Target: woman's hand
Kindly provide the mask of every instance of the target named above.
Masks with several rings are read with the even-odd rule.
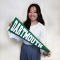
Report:
[[[50,57],[51,56],[51,52],[43,52],[44,55]]]
[[[10,27],[12,24],[12,22],[10,22],[9,25]]]

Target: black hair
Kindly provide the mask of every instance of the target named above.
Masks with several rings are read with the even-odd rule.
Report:
[[[41,10],[39,5],[34,3],[35,4],[31,4],[28,8],[27,13],[27,18],[25,22],[24,23],[25,26],[29,29],[30,29],[31,21],[29,17],[28,16],[29,11],[30,13],[30,8],[34,6],[35,8],[36,6],[36,11],[38,15],[37,21],[43,24],[44,25],[45,25],[44,21],[42,17]]]

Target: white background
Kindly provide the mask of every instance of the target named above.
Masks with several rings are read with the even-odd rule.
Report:
[[[9,22],[13,21],[14,18],[17,17],[22,21],[24,21],[26,19],[26,15],[28,7],[31,3],[36,3],[40,5],[42,12],[43,17],[46,25],[45,25],[47,30],[46,41],[46,46],[50,49],[52,54],[51,53],[51,57],[46,57],[45,59],[43,56],[41,60],[60,60],[60,45],[59,47],[60,43],[60,0],[0,0],[0,60],[19,60],[20,54],[21,43],[16,41],[17,40],[11,39],[9,37],[7,31],[8,26]]]

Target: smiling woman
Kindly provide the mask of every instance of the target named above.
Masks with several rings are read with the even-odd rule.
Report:
[[[21,22],[24,22],[26,20],[26,16],[27,12],[26,14],[29,5],[32,3],[36,3],[40,5],[42,14],[43,16],[43,18],[45,22],[45,26],[47,30],[47,34],[45,36],[47,37],[43,38],[44,39],[42,39],[43,31],[43,30],[46,30],[44,29],[42,30],[41,26],[39,25],[40,26],[36,26],[39,24],[32,26],[34,25],[30,26],[30,29],[29,29],[33,34],[34,32],[34,36],[35,35],[44,42],[44,40],[45,38],[45,43],[46,41],[45,45],[50,49],[51,49],[52,53],[51,57],[47,58],[48,57],[43,58],[45,57],[41,57],[42,59],[43,60],[49,60],[47,59],[52,60],[60,60],[60,0],[0,0],[0,60],[19,60],[21,48],[21,42],[19,42],[15,41],[15,39],[11,39],[9,38],[7,33],[7,29],[9,22],[10,22],[16,17],[18,17]],[[24,41],[22,39],[19,38],[19,41],[21,40]],[[26,24],[28,24],[27,27],[29,26],[29,22]],[[39,31],[42,31],[40,34]],[[17,37],[15,37],[16,38],[17,40]],[[28,44],[27,42],[26,44]],[[30,53],[30,50],[29,51]],[[29,54],[28,55],[29,57]]]
[[[44,25],[44,21],[42,17],[41,10],[38,4],[31,4],[28,8],[27,14],[27,18],[25,22],[24,21],[24,25],[28,28],[26,29],[30,30],[39,40],[40,41],[43,43],[44,40],[45,42],[45,38],[46,32],[45,34],[46,30]],[[23,39],[23,43],[21,49],[20,60],[40,60],[41,53],[45,56],[50,56],[51,54],[51,52],[45,52],[44,50],[37,48],[39,47],[34,46],[30,43],[24,40]],[[40,48],[44,45],[39,44],[37,40],[34,42],[36,46],[37,45],[41,47]],[[22,40],[15,35],[11,35],[14,36],[12,38],[16,39],[19,40],[17,39]],[[17,30],[15,29],[20,26],[21,27],[19,23],[17,26],[14,30],[13,29],[13,28],[10,30],[17,31]],[[29,42],[31,39],[31,35],[30,35],[27,37]],[[10,23],[9,25],[13,23],[14,22]],[[17,22],[15,25],[19,22],[15,21]],[[38,32],[39,29],[39,33],[35,33]],[[21,31],[20,27],[19,30]],[[25,39],[24,35],[23,36]],[[36,28],[37,26],[37,30]],[[37,43],[35,43],[36,41]],[[35,31],[35,32],[34,33],[34,31]],[[18,34],[19,34],[20,33],[18,33]],[[21,35],[22,37],[22,34]],[[11,38],[11,37],[10,36],[10,38]],[[16,32],[16,33],[17,33],[17,32]]]

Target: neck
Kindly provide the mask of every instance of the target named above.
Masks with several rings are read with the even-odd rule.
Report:
[[[31,21],[31,26],[37,24],[39,22],[37,21]]]

